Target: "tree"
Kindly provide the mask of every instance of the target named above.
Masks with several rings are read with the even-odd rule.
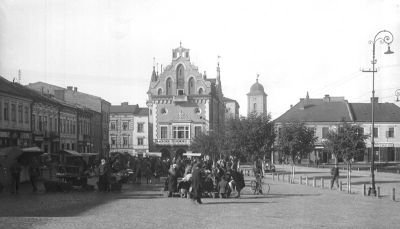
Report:
[[[283,154],[291,158],[294,164],[296,164],[296,159],[300,158],[304,155],[308,155],[310,153],[314,150],[314,145],[317,139],[315,136],[315,132],[313,128],[306,127],[304,123],[300,122],[289,123],[283,124],[279,131],[279,134],[277,148],[282,151]]]
[[[343,120],[336,131],[332,130],[328,132],[326,139],[323,143],[325,150],[333,154],[335,158],[335,164],[337,165],[339,157],[341,158],[346,162],[348,170],[347,182],[348,186],[348,192],[351,192],[351,165],[355,158],[363,154],[366,148],[365,141],[367,136],[363,134],[363,128],[358,125],[351,125],[344,121]]]
[[[202,133],[194,138],[190,148],[192,151],[202,153],[211,157],[213,161],[215,161],[219,154],[221,149],[221,144],[223,136],[222,135],[218,135],[212,131],[211,131],[207,133]]]
[[[224,149],[229,151],[236,156],[240,158],[245,158],[248,160],[254,159],[255,157],[262,156],[266,155],[270,150],[274,142],[275,138],[275,133],[273,130],[273,124],[269,115],[260,115],[256,113],[250,113],[247,118],[243,117],[239,119],[231,119],[227,121],[225,129],[225,138],[223,146]]]

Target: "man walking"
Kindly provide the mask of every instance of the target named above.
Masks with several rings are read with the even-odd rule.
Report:
[[[331,182],[331,190],[333,187],[333,185],[336,180],[337,189],[338,187],[339,189],[339,169],[337,165],[337,164],[334,165],[336,166],[332,168],[331,173],[332,177]]]
[[[201,170],[202,166],[200,162],[194,166],[194,169],[192,175],[192,195],[193,199],[192,200],[197,202],[198,204],[202,204],[201,198],[203,185],[202,183],[202,179]]]
[[[21,166],[19,162],[20,161],[15,161],[10,168],[11,178],[12,178],[11,189],[11,193],[14,194],[18,194],[20,180]]]

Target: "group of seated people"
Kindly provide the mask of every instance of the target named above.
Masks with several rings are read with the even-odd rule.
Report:
[[[226,198],[230,197],[232,192],[235,191],[237,192],[236,198],[240,197],[240,192],[244,187],[245,185],[243,172],[238,171],[237,164],[232,160],[219,160],[219,161],[212,163],[205,161],[200,161],[201,165],[201,191],[203,196],[214,197],[218,196],[221,198]],[[191,161],[184,163],[185,167],[183,177],[175,186],[174,180],[169,179],[174,176],[170,174],[170,176],[166,183],[171,182],[171,184],[166,184],[165,191],[168,187],[170,197],[173,192],[179,192],[182,197],[186,197],[191,195],[192,174],[195,164],[199,164],[199,160],[195,161]],[[177,164],[172,164],[170,168],[177,168]]]

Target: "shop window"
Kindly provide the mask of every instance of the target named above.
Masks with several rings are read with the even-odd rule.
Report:
[[[138,123],[138,128],[137,132],[141,133],[144,132],[144,123]]]
[[[387,137],[390,138],[394,138],[394,127],[390,127],[388,131],[387,132]]]
[[[160,127],[161,131],[161,139],[166,139],[167,137],[167,126],[162,126]]]

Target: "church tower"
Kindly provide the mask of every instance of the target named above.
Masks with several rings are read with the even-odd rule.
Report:
[[[267,114],[267,95],[264,91],[264,87],[258,81],[259,75],[257,75],[256,83],[255,83],[251,86],[250,91],[247,95],[248,99],[248,103],[247,112],[249,114],[254,112],[260,115],[261,114]]]

